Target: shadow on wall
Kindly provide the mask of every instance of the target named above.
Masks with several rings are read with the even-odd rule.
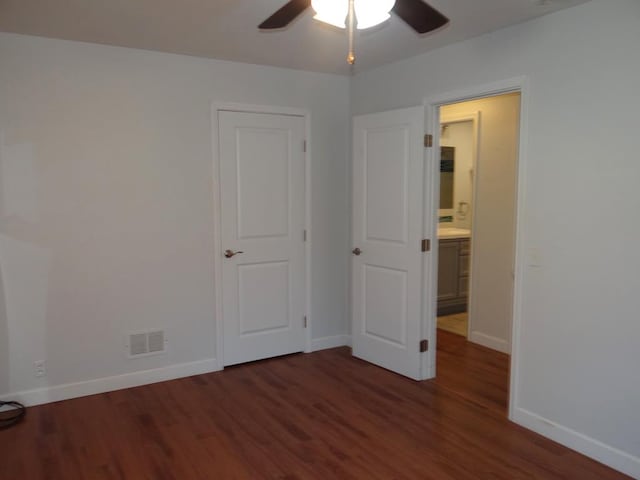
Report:
[[[0,395],[9,393],[10,369],[10,363],[8,317],[4,281],[3,262],[0,254]],[[3,181],[3,152],[4,138],[0,134],[0,232],[2,232],[4,210],[3,205],[4,194]]]
[[[9,347],[8,320],[3,275],[1,263],[0,265],[0,395],[5,394],[9,392]]]
[[[39,223],[36,168],[33,145],[27,143],[7,145],[4,141],[4,135],[0,130],[0,396],[47,386],[46,379],[34,376],[33,365],[34,360],[46,360],[46,329],[48,284],[51,255],[37,228]]]

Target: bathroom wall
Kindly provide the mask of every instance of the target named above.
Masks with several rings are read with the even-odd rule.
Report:
[[[450,146],[455,148],[455,156],[453,182],[453,209],[439,209],[438,216],[453,216],[453,222],[443,224],[443,226],[449,226],[458,228],[471,229],[472,221],[472,209],[473,191],[472,187],[473,179],[473,169],[474,137],[473,121],[447,123],[441,134],[440,141],[441,146]],[[445,112],[448,107],[444,107],[441,111],[441,119]],[[460,202],[465,202],[467,206],[460,206]]]

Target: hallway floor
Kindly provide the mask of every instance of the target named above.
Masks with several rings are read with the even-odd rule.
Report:
[[[460,313],[447,315],[437,317],[437,328],[443,330],[466,337],[468,333],[468,312],[464,312]]]

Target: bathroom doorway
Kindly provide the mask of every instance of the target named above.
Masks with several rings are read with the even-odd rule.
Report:
[[[452,113],[449,106],[441,107],[440,124],[440,188],[438,218],[439,259],[437,308],[438,328],[468,338],[468,302],[470,263],[470,251],[474,178],[474,169],[477,162],[477,135],[479,114],[475,111]]]
[[[509,376],[513,312],[517,184],[520,117],[520,92],[511,92],[466,101],[441,105],[439,111],[439,153],[440,179],[438,219],[437,332],[437,368],[436,381],[467,396],[487,407],[506,413],[508,404]],[[474,381],[487,376],[491,374],[491,381]]]

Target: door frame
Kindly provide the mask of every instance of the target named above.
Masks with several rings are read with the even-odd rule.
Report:
[[[425,112],[425,123],[427,131],[433,132],[433,147],[425,152],[427,163],[431,168],[431,179],[425,178],[425,184],[430,187],[431,198],[425,198],[425,209],[431,208],[431,215],[435,211],[437,216],[437,207],[439,196],[439,181],[437,155],[440,142],[439,117],[440,109],[443,105],[516,92],[520,92],[520,116],[516,187],[517,191],[516,202],[514,276],[511,330],[511,350],[508,419],[513,421],[517,400],[519,380],[521,323],[523,298],[524,272],[526,263],[525,252],[525,184],[527,160],[529,87],[528,77],[521,76],[449,92],[424,98]],[[433,345],[429,348],[428,359],[422,360],[430,367],[429,378],[436,377],[436,347],[437,267],[427,271],[424,295],[426,307],[423,329],[429,332]],[[437,239],[437,222],[424,221],[424,237]],[[437,264],[438,242],[434,240],[432,254],[436,260],[432,263]]]
[[[222,255],[221,232],[221,205],[219,135],[218,113],[224,111],[294,116],[303,118],[305,125],[304,179],[305,213],[304,223],[306,232],[305,251],[305,315],[307,320],[302,350],[306,353],[311,352],[311,342],[312,318],[310,310],[311,300],[311,251],[312,239],[311,220],[311,145],[310,112],[305,109],[265,105],[259,105],[224,102],[211,102],[211,142],[213,166],[212,176],[213,190],[214,248],[214,269],[215,333],[216,359],[219,371],[224,369],[224,350],[222,292]]]

